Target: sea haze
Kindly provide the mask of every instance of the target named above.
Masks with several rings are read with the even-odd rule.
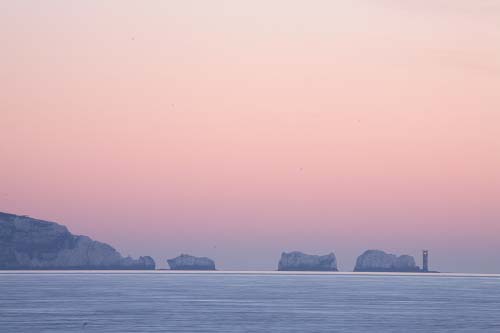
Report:
[[[284,332],[331,332],[392,331],[397,332],[500,331],[500,275],[414,274],[381,274],[250,272],[220,272],[204,273],[188,272],[174,273],[165,271],[145,272],[54,271],[50,272],[6,271],[0,273],[0,327],[2,332],[50,332],[55,331],[136,332],[159,331],[184,332],[247,332],[251,331]]]

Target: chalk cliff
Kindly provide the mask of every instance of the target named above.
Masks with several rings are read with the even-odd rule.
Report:
[[[416,265],[415,260],[412,256],[406,255],[397,256],[393,254],[389,254],[379,250],[367,250],[357,258],[356,265],[354,271],[359,272],[419,272],[420,268]]]
[[[337,271],[337,262],[336,257],[334,253],[329,253],[331,254],[321,256],[317,255],[309,255],[301,252],[295,251],[289,253],[283,252],[280,260],[278,266],[278,271]]]
[[[171,270],[215,270],[215,263],[213,260],[206,257],[197,257],[185,254],[181,254],[181,255],[177,257],[172,259],[168,259],[167,262]]]
[[[34,219],[29,217],[4,213],[0,213],[0,269],[121,269],[125,270],[136,269],[155,269],[155,261],[148,256],[135,259],[128,257],[123,257],[110,245],[93,240],[86,236],[72,235],[65,226],[52,222]]]

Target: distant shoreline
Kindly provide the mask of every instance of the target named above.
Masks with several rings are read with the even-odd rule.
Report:
[[[281,276],[300,275],[309,276],[313,275],[338,276],[404,276],[427,277],[451,277],[464,278],[471,277],[500,278],[500,274],[466,273],[435,273],[405,272],[326,272],[304,271],[240,271],[236,270],[198,271],[178,270],[158,269],[156,270],[0,270],[0,275],[17,274],[162,274],[185,275],[201,275],[205,274],[218,275],[270,275]]]

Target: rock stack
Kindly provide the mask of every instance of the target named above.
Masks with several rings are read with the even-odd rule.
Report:
[[[397,255],[385,253],[384,251],[378,250],[368,250],[361,254],[357,259],[354,271],[357,272],[419,272],[420,268],[416,265],[415,260],[412,256],[406,255],[397,256]]]
[[[283,252],[280,260],[278,266],[278,271],[338,271],[337,266],[337,261],[334,253],[333,252],[329,254],[320,256],[318,255],[309,255],[301,252],[295,251],[288,253]]]

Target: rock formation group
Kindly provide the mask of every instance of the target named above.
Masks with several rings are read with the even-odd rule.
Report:
[[[31,269],[47,270],[56,269],[95,270],[154,270],[156,266],[154,261],[149,255],[137,258],[124,257],[110,245],[93,240],[89,237],[71,234],[65,226],[55,223],[12,214],[0,213],[0,269],[8,270]],[[408,255],[399,256],[378,250],[367,250],[357,258],[354,272],[421,272],[422,270],[417,266],[413,257]],[[332,253],[325,255],[311,255],[295,251],[289,253],[283,252],[278,264],[278,271],[338,271],[336,255]],[[216,270],[215,263],[212,259],[205,257],[196,257],[186,254],[182,254],[175,258],[166,260],[171,270]]]
[[[379,250],[367,250],[357,258],[356,265],[354,271],[357,272],[420,272],[421,270],[415,263],[414,257],[407,255],[397,256],[393,254],[389,254]],[[282,253],[278,266],[278,271],[338,271],[336,258],[334,253],[322,256],[314,255],[310,255],[295,251],[290,253]]]

